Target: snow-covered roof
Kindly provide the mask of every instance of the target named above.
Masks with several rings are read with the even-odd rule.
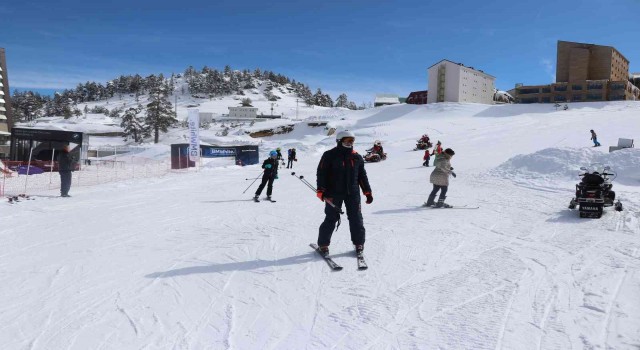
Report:
[[[385,103],[389,104],[400,103],[399,98],[399,96],[394,94],[376,94],[376,95],[374,103]]]

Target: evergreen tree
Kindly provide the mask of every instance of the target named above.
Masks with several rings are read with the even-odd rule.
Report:
[[[345,93],[341,93],[343,94],[339,95],[335,103],[335,107],[339,107],[346,108],[348,107],[348,99],[346,94]]]
[[[121,126],[123,129],[123,137],[126,142],[129,138],[133,138],[135,143],[140,143],[146,137],[150,136],[150,129],[144,124],[144,119],[139,113],[143,110],[141,106],[137,108],[132,107],[126,110],[122,118]]]
[[[153,130],[154,134],[154,143],[159,143],[159,136],[160,132],[167,132],[170,126],[177,122],[171,103],[167,100],[167,93],[163,86],[150,92],[150,98],[151,102],[146,106],[146,115],[145,122],[147,126]]]

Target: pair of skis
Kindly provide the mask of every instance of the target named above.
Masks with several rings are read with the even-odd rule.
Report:
[[[277,201],[275,200],[265,198],[265,200],[269,201],[273,203],[274,203]],[[259,201],[260,203],[260,200],[256,198],[253,198],[254,202],[258,203]]]
[[[312,248],[325,260],[332,270],[339,271],[343,269],[343,267],[335,262],[328,254],[321,252],[319,247],[316,243],[311,243],[310,246]],[[368,267],[362,252],[358,253],[356,252],[358,270],[366,270]]]

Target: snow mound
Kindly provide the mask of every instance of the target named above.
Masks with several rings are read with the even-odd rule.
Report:
[[[547,148],[531,154],[518,155],[508,160],[491,171],[492,175],[515,179],[519,178],[536,179],[559,179],[576,180],[580,172],[580,167],[598,164],[611,167],[611,171],[617,174],[615,182],[626,185],[640,186],[640,149],[626,149],[604,154],[600,149],[586,148]]]

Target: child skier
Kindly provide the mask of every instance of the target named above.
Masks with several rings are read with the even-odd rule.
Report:
[[[590,130],[591,134],[591,140],[593,140],[594,146],[592,147],[598,147],[602,145],[597,141],[597,136],[593,129]]]
[[[425,148],[425,153],[423,157],[424,163],[423,161],[423,166],[429,167],[430,157],[430,152],[428,148],[426,150]]]
[[[272,150],[269,157],[263,163],[262,167],[264,170],[263,174],[262,181],[255,194],[254,198],[253,198],[255,202],[259,202],[258,198],[267,183],[267,200],[271,200],[271,196],[273,188],[273,183],[275,179],[278,179],[278,167],[279,163],[277,159],[278,153]]]

